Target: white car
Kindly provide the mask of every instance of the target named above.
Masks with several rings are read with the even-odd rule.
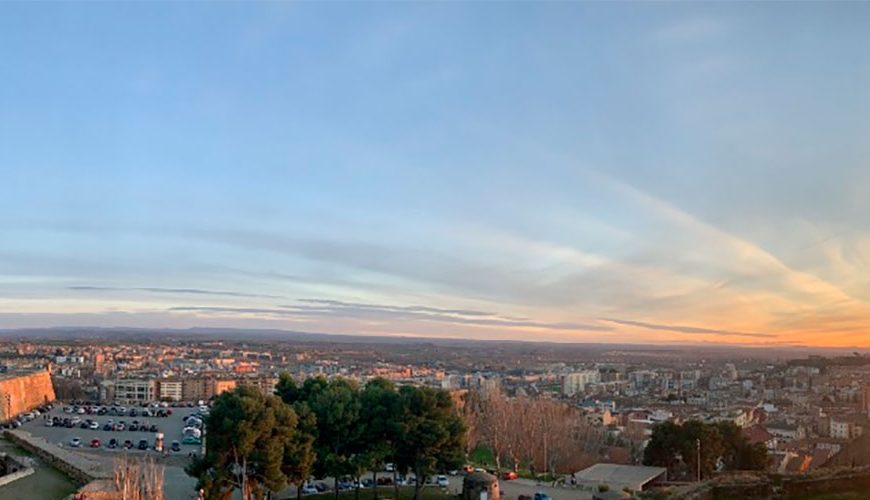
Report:
[[[449,481],[446,475],[439,475],[436,480],[436,484],[440,487],[441,487],[445,488],[449,486]]]
[[[53,420],[49,419],[47,420],[46,420],[44,425],[47,427],[53,427],[54,425]]]
[[[75,437],[71,439],[69,443],[71,447],[73,447],[77,448],[81,446],[81,439],[77,437]]]
[[[92,430],[99,430],[100,428],[99,422],[98,422],[94,420],[90,422],[89,427]]]
[[[304,485],[302,489],[302,493],[306,495],[315,495],[319,493],[317,489],[314,485],[309,483],[309,484]]]

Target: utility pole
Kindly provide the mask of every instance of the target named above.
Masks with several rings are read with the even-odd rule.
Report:
[[[697,481],[700,482],[701,480],[701,441],[699,437],[697,440],[696,438],[697,458]]]

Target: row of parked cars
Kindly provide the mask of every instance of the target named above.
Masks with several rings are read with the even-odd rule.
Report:
[[[108,449],[114,449],[121,448],[129,450],[134,448],[145,451],[153,448],[146,439],[140,439],[135,447],[131,439],[123,440],[123,444],[119,439],[112,438],[104,445]],[[72,437],[69,442],[69,447],[78,448],[83,446],[83,442],[81,438],[77,437]],[[102,443],[100,439],[95,438],[90,441],[89,448],[102,448]],[[181,444],[177,441],[173,441],[168,449],[173,452],[177,452],[181,451]]]
[[[170,408],[162,407],[155,403],[156,407],[148,407],[142,408],[119,406],[73,405],[64,406],[63,411],[68,414],[89,415],[99,415],[124,416],[135,417],[139,416],[148,417],[168,417],[174,411]]]
[[[350,478],[342,478],[337,485],[339,491],[347,491],[356,489],[358,483],[361,489],[373,488],[375,483],[371,478],[365,478],[358,482]],[[323,493],[332,490],[332,486],[325,482],[312,482],[308,481],[303,487],[303,494],[314,494]],[[426,484],[435,485],[445,488],[449,486],[449,479],[445,475],[440,475],[429,479]],[[382,476],[377,478],[377,482],[378,486],[388,486],[394,484],[392,476]],[[413,485],[415,481],[414,476],[405,477],[399,476],[395,479],[399,485]]]
[[[97,420],[89,419],[82,419],[76,416],[63,418],[56,416],[46,420],[45,426],[50,427],[60,427],[73,428],[78,426],[83,429],[97,430],[101,429],[105,431],[124,431],[126,430],[134,432],[159,432],[159,428],[156,424],[135,420],[128,424],[123,420],[116,422],[110,418],[102,427]]]
[[[7,429],[12,429],[20,427],[26,422],[31,421],[40,416],[47,413],[53,409],[53,405],[49,403],[32,410],[21,414],[14,418],[2,424],[2,428]]]

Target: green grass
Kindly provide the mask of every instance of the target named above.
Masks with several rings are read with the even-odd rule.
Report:
[[[432,486],[428,486],[423,488],[421,495],[422,500],[454,500],[459,496],[446,493],[442,489]],[[395,500],[395,491],[393,487],[386,486],[378,488],[378,500]],[[414,487],[399,487],[399,500],[412,500],[414,495]],[[302,498],[309,498],[313,500],[327,500],[335,498],[335,493],[332,491],[316,495],[307,495]],[[359,494],[359,500],[373,500],[374,497],[372,489],[360,489]],[[355,491],[349,491],[341,492],[339,498],[343,500],[355,500]],[[295,494],[284,498],[291,499],[296,499]]]
[[[491,449],[484,445],[478,445],[469,455],[469,459],[473,464],[484,467],[495,465],[495,460]]]

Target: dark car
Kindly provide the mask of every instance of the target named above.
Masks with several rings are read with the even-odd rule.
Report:
[[[147,450],[149,447],[147,440],[143,439],[138,442],[138,449],[141,450]]]
[[[124,448],[128,449],[132,449],[134,446],[132,441],[128,439],[124,441]]]
[[[132,417],[134,417],[138,415],[138,411],[134,408],[131,408],[129,411],[128,415]]]
[[[118,442],[116,438],[111,438],[108,443],[106,448],[113,449],[117,448],[119,443]]]
[[[134,432],[138,431],[139,430],[139,426],[135,421],[128,426],[127,430]]]
[[[325,483],[321,482],[319,482],[315,484],[315,488],[316,488],[318,492],[322,493],[330,490],[329,486]]]
[[[149,432],[155,433],[158,432],[159,429],[157,425],[156,424],[152,424],[149,428]]]
[[[179,442],[180,441],[172,441],[170,449],[174,452],[178,452],[181,451],[181,446]]]
[[[113,424],[106,423],[103,427],[103,430],[106,431],[112,431],[114,428]]]

